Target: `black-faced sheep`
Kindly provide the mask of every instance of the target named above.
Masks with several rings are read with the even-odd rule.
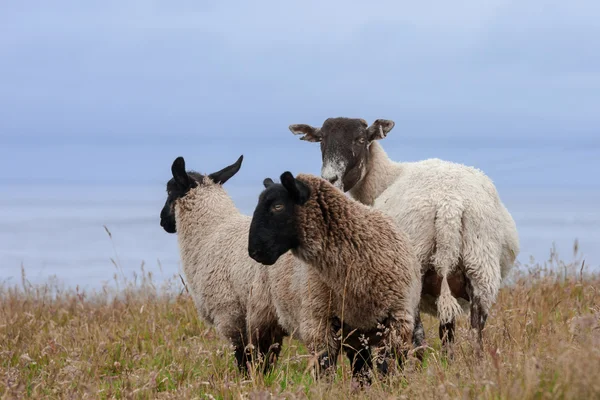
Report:
[[[440,337],[446,346],[453,340],[456,316],[470,307],[471,327],[476,330],[480,347],[482,343],[482,332],[490,309],[495,301],[502,280],[510,270],[519,252],[519,239],[514,221],[501,201],[493,183],[485,174],[474,168],[437,159],[400,163],[391,161],[377,140],[383,139],[394,126],[394,121],[378,119],[370,127],[364,119],[330,118],[319,129],[306,124],[290,125],[292,133],[302,135],[301,140],[320,142],[323,162],[321,176],[362,203],[383,211],[394,219],[398,225],[411,239],[422,267],[423,285],[421,308],[424,312],[438,316],[440,320]]]
[[[302,338],[312,352],[324,355],[330,365],[335,363],[341,344],[336,338],[334,320],[363,332],[373,333],[384,327],[383,341],[399,361],[412,344],[421,290],[420,266],[409,241],[388,216],[348,198],[324,179],[303,174],[295,178],[288,171],[281,175],[281,184],[276,184],[268,178],[264,180],[265,189],[261,194],[253,216],[249,234],[248,251],[252,258],[265,265],[272,265],[291,249],[293,254],[308,265],[307,284],[313,287],[301,305],[305,311],[299,323]],[[371,341],[378,337],[371,334]]]
[[[239,170],[242,160],[242,156],[236,163],[217,172],[206,176],[193,171],[186,171],[183,158],[176,159],[172,167],[173,178],[167,184],[168,197],[161,213],[161,227],[170,234],[177,232],[184,274],[200,317],[205,321],[215,326],[217,332],[234,346],[237,364],[242,372],[246,372],[250,354],[243,349],[249,344],[255,345],[255,356],[261,356],[265,362],[265,370],[269,365],[270,355],[278,356],[283,337],[289,334],[301,340],[300,324],[310,309],[309,294],[321,290],[320,297],[329,297],[329,290],[310,286],[311,277],[305,264],[288,253],[283,255],[268,269],[248,257],[247,246],[251,217],[240,213],[222,186],[229,179]],[[353,375],[358,376],[370,361],[360,353],[348,348],[344,351],[353,365]],[[360,347],[353,342],[354,349]]]
[[[189,290],[201,319],[214,326],[219,334],[234,346],[237,365],[241,372],[246,373],[250,354],[244,349],[250,342],[255,345],[256,352],[265,358],[265,368],[269,365],[269,357],[278,355],[284,332],[278,323],[275,309],[271,303],[252,301],[251,290],[253,283],[263,267],[248,257],[246,250],[250,217],[241,214],[221,185],[239,171],[243,157],[239,158],[235,163],[215,173],[204,175],[191,171],[186,173],[184,158],[178,157],[172,165],[172,177],[167,184],[168,197],[162,210],[160,223],[164,230],[170,233],[178,232],[178,240],[183,269]],[[280,264],[297,262],[289,255],[281,259]],[[259,293],[269,293],[269,287],[253,288]]]
[[[311,336],[306,334],[306,327],[312,326],[306,322],[312,321],[316,302],[319,310],[324,302],[329,302],[332,297],[332,288],[322,284],[317,271],[309,267],[299,259],[293,258],[295,262],[281,263],[283,258],[292,257],[290,251],[281,257],[274,265],[264,269],[256,276],[249,302],[248,309],[257,310],[268,310],[264,305],[272,303],[275,308],[279,323],[290,336],[308,345]],[[372,343],[377,343],[379,331],[359,331],[346,324],[342,325],[338,317],[333,317],[330,321],[334,335],[339,343],[343,345],[343,350],[351,364],[353,376],[363,383],[370,381],[370,375],[373,365]],[[385,375],[387,372],[388,361],[384,359],[377,363],[377,369]],[[329,355],[324,355],[316,361],[323,361],[324,367],[336,365],[336,359],[324,360]],[[251,316],[259,323],[265,320],[256,312],[252,312]],[[313,370],[318,376],[322,366],[317,362]]]

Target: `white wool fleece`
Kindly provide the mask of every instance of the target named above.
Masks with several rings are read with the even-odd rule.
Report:
[[[186,281],[200,317],[207,322],[214,325],[217,331],[221,336],[237,345],[248,340],[247,323],[252,320],[253,329],[269,330],[278,324],[274,306],[270,303],[268,295],[266,302],[252,302],[251,287],[263,266],[247,256],[248,235],[251,217],[241,214],[221,185],[207,183],[192,189],[187,195],[176,202],[175,209],[180,253]],[[269,288],[255,287],[255,293],[269,293]],[[280,264],[293,260],[291,256],[280,259]],[[248,307],[251,302],[256,307]]]
[[[373,142],[370,147],[370,157],[365,177],[349,192],[356,200],[381,210],[392,217],[396,222],[410,237],[424,272],[431,264],[443,279],[442,292],[437,304],[437,314],[443,324],[450,321],[462,311],[458,301],[451,295],[446,278],[462,260],[466,274],[473,286],[474,295],[480,298],[483,308],[487,313],[495,300],[502,280],[509,272],[519,252],[519,241],[515,222],[501,201],[493,183],[484,173],[475,168],[438,159],[430,159],[418,162],[392,162],[379,143]],[[431,314],[436,307],[432,304],[423,304],[422,310]],[[462,309],[467,310],[468,303],[463,302]]]

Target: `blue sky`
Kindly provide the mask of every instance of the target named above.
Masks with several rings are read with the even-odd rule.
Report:
[[[243,168],[226,186],[237,204],[246,214],[252,212],[265,177],[277,178],[284,170],[319,174],[321,160],[318,146],[297,140],[286,128],[293,123],[320,124],[329,116],[394,119],[396,126],[382,144],[393,159],[410,161],[436,157],[476,166],[492,178],[518,225],[525,262],[531,253],[544,260],[554,239],[568,257],[574,239],[578,237],[590,265],[599,265],[600,137],[600,1],[552,1],[458,0],[450,2],[364,1],[160,1],[64,0],[42,1],[0,1],[0,214],[0,259],[0,277],[19,276],[21,262],[35,274],[55,273],[78,283],[113,276],[109,259],[114,253],[101,224],[109,224],[123,259],[136,270],[142,258],[152,265],[158,257],[174,272],[178,258],[176,237],[163,232],[157,222],[165,197],[164,189],[174,157],[184,155],[190,168],[211,173],[245,155]]]
[[[549,145],[557,153],[568,144],[598,150],[600,117],[600,4],[596,1],[526,1],[385,2],[311,1],[294,2],[190,1],[58,1],[34,1],[2,2],[0,15],[0,179],[11,182],[30,177],[43,179],[139,179],[144,170],[156,175],[152,162],[168,164],[184,150],[209,159],[210,169],[219,167],[215,153],[227,162],[243,152],[247,156],[247,167],[252,168],[252,154],[264,162],[270,151],[311,157],[309,172],[318,172],[318,148],[300,147],[286,128],[291,123],[319,124],[330,115],[393,119],[396,123],[389,146],[429,140],[446,148],[465,136],[484,146],[529,148],[533,156]],[[24,165],[14,169],[14,163],[26,159]]]

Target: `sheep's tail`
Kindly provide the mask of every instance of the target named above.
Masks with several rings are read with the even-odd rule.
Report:
[[[452,295],[447,278],[459,261],[462,250],[462,239],[463,211],[461,207],[455,207],[461,203],[452,199],[448,199],[441,203],[445,204],[436,212],[435,226],[436,250],[432,260],[435,269],[438,275],[442,277],[442,281],[440,295],[437,301],[438,318],[443,325],[454,320],[458,315],[462,313],[462,308],[455,297]]]
[[[438,316],[440,323],[445,324],[455,320],[455,318],[462,313],[462,308],[455,297],[453,296],[451,292],[447,281],[447,277],[444,276],[442,280],[441,291],[439,298],[437,300],[437,306]]]

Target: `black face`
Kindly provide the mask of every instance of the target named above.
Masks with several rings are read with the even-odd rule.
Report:
[[[167,198],[163,208],[162,209],[160,215],[160,224],[167,233],[176,233],[176,226],[174,205],[177,199],[184,197],[191,188],[203,183],[205,176],[193,171],[188,171],[187,173],[190,183],[188,187],[178,184],[174,178],[170,179],[167,184]]]
[[[208,179],[217,184],[223,184],[239,171],[243,158],[243,154],[235,163],[215,173],[206,176],[193,171],[186,171],[184,157],[178,157],[173,163],[171,168],[173,177],[167,182],[167,199],[160,213],[160,224],[167,233],[177,233],[174,207],[177,199],[182,198],[193,188],[206,183]]]
[[[254,212],[249,231],[249,238],[248,251],[251,258],[264,265],[273,265],[281,255],[298,246],[298,233],[295,209],[308,201],[310,194],[310,189],[303,182],[296,180],[290,172],[286,171],[280,176],[282,184],[276,184],[270,178],[264,179],[265,190],[260,194],[258,203]]]
[[[343,191],[347,191],[353,188],[365,175],[369,157],[369,147],[372,141],[384,138],[394,125],[394,121],[378,119],[369,127],[364,119],[340,118],[328,118],[320,129],[304,124],[291,125],[290,130],[295,134],[302,134],[301,140],[321,143],[322,165],[321,176]]]

